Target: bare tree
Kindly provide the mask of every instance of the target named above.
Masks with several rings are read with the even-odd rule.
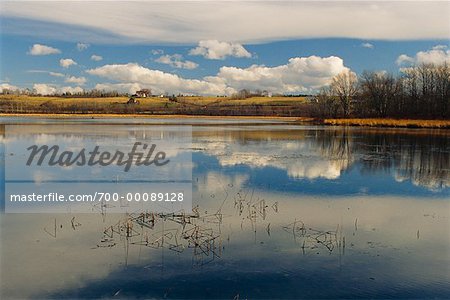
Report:
[[[411,67],[403,70],[403,92],[409,107],[408,113],[423,117],[449,117],[450,99],[450,68],[447,63],[439,65],[429,64],[422,64],[418,66]]]
[[[446,63],[437,68],[436,85],[437,94],[438,98],[438,103],[439,101],[438,108],[441,116],[445,118],[446,117],[450,117],[450,66]]]
[[[320,91],[314,99],[316,103],[315,106],[315,114],[319,117],[337,117],[338,115],[340,105],[336,97],[332,95],[330,87],[324,87]]]
[[[354,73],[348,70],[342,72],[336,76],[332,79],[331,88],[332,94],[338,97],[343,113],[345,117],[349,116],[351,112],[351,107],[353,99],[355,99],[358,93],[357,77]]]
[[[361,95],[366,109],[365,113],[370,115],[373,111],[378,116],[383,117],[387,116],[391,108],[395,105],[395,101],[398,100],[399,94],[401,90],[401,85],[399,81],[390,74],[383,72],[364,72],[361,76]]]
[[[241,90],[234,94],[233,94],[231,98],[234,99],[246,99],[250,97],[251,97],[251,92],[249,90],[245,89],[241,89]]]

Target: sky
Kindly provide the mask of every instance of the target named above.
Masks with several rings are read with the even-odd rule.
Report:
[[[364,70],[381,71],[398,74],[403,68],[422,63],[450,64],[450,1],[394,1],[333,1],[327,2],[285,1],[196,1],[135,1],[131,2],[113,1],[94,2],[90,1],[1,1],[0,6],[1,53],[0,76],[0,89],[34,88],[38,93],[78,92],[87,89],[115,90],[132,93],[142,88],[150,88],[155,93],[213,95],[228,95],[244,88],[284,94],[310,94],[329,84],[334,76],[342,72],[361,74]]]

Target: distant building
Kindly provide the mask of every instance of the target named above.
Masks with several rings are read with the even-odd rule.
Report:
[[[261,96],[266,97],[272,97],[272,92],[270,92],[266,90],[264,90],[261,94]]]
[[[139,101],[137,100],[132,96],[127,102],[128,105],[137,104],[139,104]]]
[[[141,89],[143,90],[136,91],[135,96],[138,97],[143,98],[150,97],[151,95],[151,90],[149,89]]]

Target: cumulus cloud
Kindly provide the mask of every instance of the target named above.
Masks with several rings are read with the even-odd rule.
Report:
[[[110,88],[122,91],[129,89],[134,83],[142,87],[149,87],[157,93],[175,93],[209,95],[229,95],[243,88],[254,90],[258,89],[270,91],[276,93],[287,93],[312,92],[330,83],[334,76],[348,69],[341,58],[333,56],[327,57],[310,56],[290,58],[287,64],[274,67],[268,67],[261,65],[254,65],[247,68],[227,67],[223,66],[215,76],[208,76],[201,79],[185,79],[173,74],[147,68],[134,63],[107,65],[85,71],[89,74],[115,81],[117,83],[105,83],[104,88]]]
[[[241,44],[235,43],[221,42],[217,40],[204,40],[200,41],[197,47],[190,50],[189,53],[191,55],[199,55],[204,57],[208,59],[223,60],[228,56],[237,57],[243,58],[242,57],[250,58],[252,56]]]
[[[35,44],[29,49],[28,53],[29,55],[40,56],[45,55],[58,54],[62,52],[59,49],[51,47],[46,45],[39,44]]]
[[[158,93],[171,92],[169,93],[204,94],[209,95],[228,94],[234,92],[234,90],[230,89],[223,83],[212,83],[204,80],[190,79],[186,79],[182,78],[177,75],[163,72],[158,70],[152,70],[139,65],[135,63],[130,63],[126,64],[120,64],[106,65],[98,68],[87,70],[86,73],[117,81],[123,84],[138,84],[143,87],[150,87],[154,91]]]
[[[370,43],[366,42],[367,43],[363,43],[362,42],[361,47],[366,48],[373,49],[374,47],[374,45]]]
[[[84,77],[78,77],[72,76],[68,76],[65,80],[65,82],[70,83],[75,83],[80,85],[84,85],[86,83],[87,79]]]
[[[396,62],[399,66],[403,65],[420,64],[430,64],[441,65],[445,63],[450,64],[450,50],[446,50],[448,46],[443,45],[439,45],[432,47],[432,49],[425,51],[419,51],[413,58],[405,54],[400,55],[397,59]]]
[[[1,83],[0,86],[0,91],[3,92],[4,90],[15,91],[13,90],[17,90],[20,89],[16,86],[6,83]]]
[[[83,88],[82,88],[78,86],[76,87],[66,86],[58,89],[58,92],[63,93],[69,93],[74,94],[83,92]]]
[[[59,93],[73,93],[71,94],[83,92],[83,89],[80,87],[73,87],[69,86],[59,87],[54,85],[43,83],[38,83],[33,85],[33,89],[37,94],[46,95],[53,95]]]
[[[37,94],[44,95],[51,95],[56,93],[57,89],[53,86],[46,84],[41,83],[39,84],[35,84],[33,85],[33,89]]]
[[[414,63],[415,59],[405,54],[402,54],[397,58],[396,63],[397,65],[401,65],[405,64]]]
[[[162,64],[166,64],[176,68],[189,69],[194,69],[198,67],[198,64],[194,62],[187,60],[183,60],[183,56],[179,54],[175,54],[171,55],[163,55],[156,59],[154,61]]]
[[[83,51],[90,47],[90,45],[86,43],[79,43],[81,42],[77,43],[77,47],[76,45],[78,51]]]
[[[60,59],[59,64],[64,68],[68,68],[73,65],[77,65],[77,63],[72,59],[68,58],[66,59]]]
[[[450,64],[450,50],[445,51],[442,49],[433,49],[431,50],[425,51],[421,51],[416,54],[416,59],[417,63],[433,64],[440,65],[445,63]]]
[[[248,68],[226,67],[221,67],[217,77],[219,78],[235,89],[239,90],[244,88],[254,90],[258,89],[262,90],[266,90],[277,93],[286,93],[307,92],[316,90],[330,83],[332,78],[338,74],[349,69],[345,67],[342,59],[338,57],[332,56],[324,58],[316,56],[298,57],[289,59],[287,64],[274,67],[268,67],[261,65],[253,65]]]
[[[449,47],[446,45],[435,45],[437,46],[433,46],[432,49],[435,50],[441,50],[446,49]]]
[[[94,61],[99,61],[103,60],[103,57],[99,55],[94,55],[96,54],[92,55],[90,59]]]
[[[149,52],[153,55],[160,55],[164,53],[165,52],[161,49],[153,49]]]

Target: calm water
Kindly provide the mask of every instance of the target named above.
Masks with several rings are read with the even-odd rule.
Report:
[[[142,136],[152,124],[188,124],[192,126],[192,146],[184,151],[192,152],[194,211],[193,217],[187,220],[173,217],[158,218],[152,223],[121,214],[1,214],[1,298],[205,298],[241,299],[252,298],[450,298],[450,130],[370,129],[335,127],[310,127],[270,121],[170,120],[123,119],[119,120],[32,120],[3,118],[0,123],[59,124],[65,128],[77,128],[73,123],[121,124],[121,131],[104,131],[94,138],[106,143],[127,143],[130,134]],[[88,143],[93,138],[92,133],[75,130],[72,135]],[[133,222],[132,235],[120,234],[121,226]],[[39,139],[40,134],[36,127],[29,127],[28,133]],[[56,238],[46,229],[54,226],[55,218],[58,226]],[[3,153],[8,139],[3,138],[1,148]]]

